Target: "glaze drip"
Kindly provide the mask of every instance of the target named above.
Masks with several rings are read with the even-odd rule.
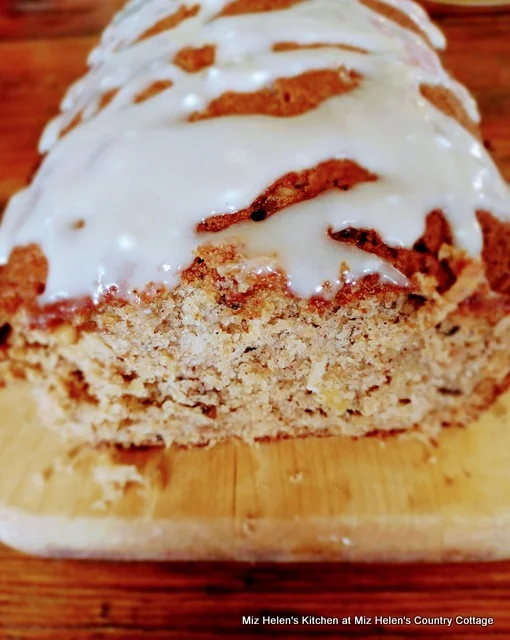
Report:
[[[433,210],[443,210],[457,245],[473,255],[481,253],[482,237],[475,211],[484,209],[503,219],[510,212],[508,188],[482,145],[454,119],[445,115],[420,94],[420,85],[444,86],[456,95],[473,121],[479,119],[475,103],[465,89],[446,74],[436,54],[425,39],[354,0],[304,0],[284,10],[218,17],[227,0],[192,2],[136,0],[118,14],[91,55],[89,73],[71,88],[62,104],[62,113],[45,129],[40,148],[48,154],[31,186],[12,199],[0,230],[0,260],[6,262],[13,246],[38,242],[49,259],[49,276],[44,301],[91,295],[95,300],[113,283],[131,291],[154,281],[174,287],[182,270],[191,264],[198,244],[237,239],[248,257],[266,256],[284,269],[293,292],[305,297],[319,292],[327,281],[337,287],[371,272],[403,285],[406,279],[385,261],[360,250],[335,242],[327,233],[351,227],[375,229],[389,245],[411,247],[424,231],[426,215]],[[227,92],[249,93],[264,89],[276,80],[324,69],[361,75],[361,82],[350,91],[327,99],[308,112],[286,118],[263,115],[228,115],[190,122],[190,117]],[[241,222],[219,233],[197,234],[196,226],[208,217],[244,209],[281,177],[292,171],[304,171],[332,159],[349,159],[378,177],[376,181],[363,183],[348,191],[330,190],[311,200],[292,205],[261,223]],[[215,48],[214,65],[189,74],[171,61],[185,47],[199,48],[207,45]],[[406,13],[436,48],[444,46],[443,37],[419,7],[408,0],[392,0],[386,3]],[[183,7],[200,4],[200,9],[172,28],[140,40],[151,26]],[[274,51],[274,45],[285,41],[304,45],[318,43],[332,46]],[[61,136],[78,117],[80,124]],[[153,95],[147,90],[155,84],[161,89]]]

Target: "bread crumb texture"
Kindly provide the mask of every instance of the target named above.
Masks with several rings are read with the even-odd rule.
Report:
[[[387,246],[373,229],[329,229],[330,237],[384,258],[409,278],[409,289],[383,284],[374,275],[344,286],[336,295],[308,300],[296,298],[287,288],[285,274],[245,257],[236,244],[199,248],[194,262],[173,291],[151,285],[134,300],[112,292],[95,306],[90,299],[74,300],[40,309],[36,298],[44,291],[48,272],[46,257],[37,245],[15,248],[6,266],[0,266],[0,386],[21,379],[30,380],[42,421],[79,441],[94,443],[207,445],[233,436],[252,442],[259,439],[310,435],[362,436],[369,433],[403,431],[433,436],[443,427],[471,423],[510,383],[510,225],[481,210],[477,213],[484,237],[482,260],[472,260],[453,247],[452,233],[442,211],[431,211],[422,237],[410,248]],[[286,118],[307,112],[333,96],[355,90],[364,80],[358,73],[343,69],[320,69],[278,80],[254,93],[226,92],[189,117],[191,121],[250,114]],[[197,226],[197,244],[204,232],[215,233],[239,223],[259,224],[292,204],[316,197],[328,189],[346,190],[379,178],[349,159],[331,159],[311,168],[282,175],[245,210],[208,217]],[[420,88],[422,96],[473,133],[480,133],[453,94],[447,89],[425,85]],[[173,61],[186,73],[197,73],[215,63],[215,47],[205,42],[202,47],[180,49]],[[234,0],[223,8],[221,16],[286,9],[301,0]],[[183,6],[141,34],[139,41],[169,31],[197,14],[200,6]],[[366,5],[426,38],[406,15],[378,0],[363,0]],[[140,103],[172,87],[169,80],[157,80],[134,98]],[[116,99],[117,88],[102,94],[99,111]],[[282,52],[303,46],[284,39],[274,49]],[[78,112],[63,134],[80,124],[83,115]],[[305,46],[319,48],[329,44],[317,42]]]
[[[208,445],[234,436],[249,441],[290,436],[331,435],[362,436],[369,433],[416,430],[433,437],[442,427],[468,424],[510,384],[510,302],[507,296],[497,295],[488,288],[482,263],[462,261],[454,249],[443,250],[449,263],[459,269],[454,284],[439,294],[435,278],[420,273],[413,275],[411,290],[387,286],[369,277],[357,285],[347,285],[331,300],[302,300],[291,295],[281,274],[254,275],[234,245],[222,249],[204,248],[173,291],[155,287],[129,302],[113,295],[96,306],[86,304],[38,315],[23,304],[2,326],[0,366],[4,382],[26,377],[31,383],[42,420],[73,438],[91,443]]]

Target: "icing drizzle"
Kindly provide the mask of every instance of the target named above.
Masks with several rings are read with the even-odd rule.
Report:
[[[422,235],[427,213],[441,208],[449,221],[457,245],[476,256],[481,251],[482,237],[475,213],[481,208],[503,218],[510,212],[508,188],[482,145],[453,119],[440,112],[419,93],[421,84],[444,86],[455,94],[473,120],[478,120],[477,107],[467,91],[444,71],[434,50],[415,32],[405,29],[356,0],[304,0],[285,10],[218,17],[227,0],[202,0],[199,11],[170,30],[139,41],[147,29],[183,6],[195,6],[199,0],[133,0],[116,16],[89,58],[90,71],[71,87],[62,104],[62,112],[45,130],[40,147],[48,154],[31,186],[12,198],[0,230],[0,262],[6,262],[13,246],[38,242],[49,259],[49,277],[43,301],[91,295],[96,299],[113,283],[132,291],[154,281],[174,287],[182,270],[191,264],[198,244],[236,238],[243,242],[247,256],[266,256],[285,270],[291,289],[304,297],[321,291],[326,281],[336,286],[372,272],[401,285],[406,279],[382,259],[330,239],[327,229],[374,228],[389,245],[410,247]],[[187,118],[227,91],[255,92],[277,79],[296,76],[307,71],[342,68],[363,75],[358,88],[325,101],[312,111],[294,117],[230,116],[191,122]],[[315,199],[290,206],[261,223],[239,223],[217,234],[196,234],[196,225],[208,216],[245,209],[277,179],[289,172],[309,169],[331,158],[351,159],[379,178],[344,192],[329,190]],[[215,45],[215,64],[197,73],[187,73],[171,62],[180,48]],[[420,7],[409,0],[385,0],[409,16],[437,49],[445,40]],[[283,41],[301,44],[329,44],[324,48],[274,51],[272,46]],[[135,97],[157,81],[164,81],[164,90],[138,104]],[[79,115],[80,124],[64,136],[60,136]],[[364,53],[332,46],[340,44],[361,49]],[[102,109],[102,99],[108,91],[112,99]]]

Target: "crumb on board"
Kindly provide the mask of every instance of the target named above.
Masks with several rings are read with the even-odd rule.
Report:
[[[254,519],[252,516],[248,516],[242,520],[241,527],[241,532],[243,536],[248,537],[252,535],[255,531],[255,524]]]
[[[304,476],[303,472],[300,471],[293,474],[289,475],[289,481],[293,484],[301,484],[302,481]]]
[[[135,465],[121,465],[101,464],[94,467],[92,475],[94,481],[100,488],[103,496],[93,504],[93,508],[100,510],[105,510],[122,497],[129,486],[137,485],[139,488],[143,488],[147,485],[145,480]]]
[[[101,498],[92,505],[94,509],[104,510],[123,496],[128,488],[132,486],[138,486],[138,488],[146,488],[147,484],[146,478],[141,474],[135,465],[114,463],[108,451],[95,452],[98,458],[89,466],[90,459],[89,455],[91,450],[85,447],[78,450],[72,450],[58,457],[50,464],[31,475],[31,481],[34,487],[41,490],[45,487],[55,473],[74,473],[80,464],[85,465],[90,479],[100,488]]]

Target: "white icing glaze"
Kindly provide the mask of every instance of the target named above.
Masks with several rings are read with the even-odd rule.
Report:
[[[435,209],[444,209],[458,245],[475,256],[481,249],[481,232],[474,212],[484,208],[503,218],[510,212],[508,189],[482,145],[455,121],[444,115],[420,95],[422,83],[447,87],[457,95],[473,119],[477,118],[476,106],[466,90],[447,75],[434,51],[415,33],[402,28],[354,0],[306,0],[285,10],[216,18],[227,0],[202,0],[200,13],[168,31],[138,42],[140,35],[163,17],[173,14],[181,4],[194,5],[194,0],[133,0],[106,30],[100,46],[90,55],[91,71],[71,88],[62,104],[63,113],[47,127],[40,146],[49,153],[31,186],[11,200],[0,230],[0,261],[6,262],[12,247],[37,241],[49,258],[50,270],[44,301],[90,294],[95,298],[114,283],[129,291],[155,281],[174,286],[181,270],[191,263],[197,244],[239,238],[248,257],[267,256],[268,265],[276,260],[286,272],[292,290],[305,297],[321,290],[325,281],[340,287],[342,278],[352,281],[369,272],[401,284],[406,280],[383,260],[330,239],[326,229],[340,230],[350,226],[375,229],[389,245],[411,246],[424,230],[426,214]],[[324,102],[317,108],[297,117],[234,116],[189,123],[186,118],[226,91],[253,92],[281,77],[291,77],[312,69],[336,69],[340,67],[359,72],[363,77],[359,88]],[[246,207],[279,178],[289,172],[307,169],[332,158],[349,158],[378,176],[378,181],[362,184],[346,192],[331,190],[312,200],[294,205],[262,222],[238,224],[218,234],[196,234],[196,224],[210,215],[233,212]],[[200,73],[188,74],[170,62],[183,46],[216,45],[216,64]],[[418,6],[408,0],[387,1],[408,14],[435,46],[443,46],[443,37]],[[331,47],[273,53],[273,44],[283,42],[345,44],[365,49],[363,54]],[[173,86],[138,105],[133,99],[156,80],[170,80]],[[99,111],[100,96],[113,89],[119,89],[110,104]],[[83,123],[59,140],[60,133],[80,113]],[[85,220],[83,229],[73,229],[73,222]]]
[[[390,5],[407,15],[423,33],[425,33],[432,45],[437,48],[442,49],[446,46],[446,40],[443,34],[438,27],[431,22],[425,10],[418,4],[410,0],[383,0],[385,4]]]
[[[101,97],[107,90],[121,87],[126,100],[116,104],[122,106],[155,80],[184,76],[179,69],[170,63],[176,53],[185,46],[199,47],[213,42],[217,47],[216,61],[219,68],[225,67],[230,70],[232,61],[266,53],[273,44],[282,40],[307,44],[322,42],[355,46],[377,54],[391,54],[405,63],[418,68],[422,82],[446,86],[456,94],[473,120],[479,120],[476,104],[467,91],[444,71],[437,55],[419,36],[400,27],[379,14],[370,11],[352,0],[326,0],[332,19],[329,23],[324,21],[316,0],[308,0],[290,10],[215,19],[226,0],[204,0],[200,15],[185,20],[169,32],[164,32],[141,42],[136,41],[150,25],[165,16],[174,13],[181,4],[177,1],[151,0],[107,30],[101,44],[88,58],[94,66],[90,73],[72,86],[62,104],[65,115],[58,125],[50,125],[39,146],[42,152],[48,151],[58,138],[60,132],[80,113],[84,120],[96,114]],[[417,16],[415,21],[436,44],[443,45],[444,39],[419,7],[412,14]],[[403,0],[391,0],[390,4],[403,9],[408,6],[415,7],[414,3]],[[197,3],[189,0],[182,5],[190,7]],[[289,23],[289,11],[294,15]]]

